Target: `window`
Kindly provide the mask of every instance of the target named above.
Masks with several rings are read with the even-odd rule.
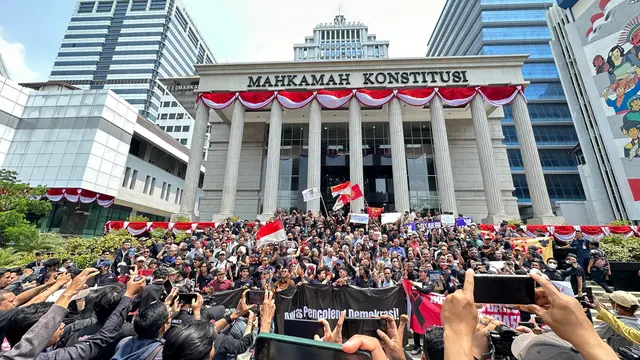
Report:
[[[163,102],[163,105],[161,106],[166,107],[170,107],[171,102]]]
[[[165,130],[165,126],[159,126],[160,129],[164,131]]]
[[[151,0],[150,10],[164,10],[166,6],[166,0]]]
[[[530,59],[551,58],[553,57],[551,50],[551,47],[547,44],[518,44],[516,45],[485,45],[483,48],[483,55],[494,55],[517,54],[530,54]]]
[[[149,0],[133,0],[133,2],[131,6],[131,11],[145,11],[147,7],[147,1]]]
[[[152,178],[148,175],[147,174],[145,181],[145,183],[143,191],[144,194],[148,194],[146,193],[148,192],[151,179]]]
[[[130,167],[126,167],[126,168],[122,185],[122,187],[126,187],[130,176],[131,170],[131,168]]]
[[[190,126],[186,125],[182,127],[182,131],[185,132],[189,132],[190,128]],[[209,130],[208,132],[210,132]]]
[[[176,114],[174,113],[170,114],[169,115],[169,119],[174,119],[176,118]]]
[[[586,198],[582,184],[580,179],[580,175],[576,174],[546,174],[544,176],[549,196],[552,201],[563,200],[583,200]],[[530,195],[525,176],[524,174],[512,174],[515,190],[513,194],[518,198],[518,201],[530,201]]]
[[[180,141],[179,139],[180,143],[186,146],[187,144],[187,140],[189,139],[180,139]]]
[[[134,170],[133,173],[129,187],[132,191],[133,189],[134,191],[137,178],[138,171],[136,170]]]
[[[193,29],[191,28],[189,28],[188,33],[188,38],[190,39],[194,46],[198,47],[198,41],[197,37],[193,31]]]
[[[509,27],[487,28],[482,29],[482,33],[484,41],[491,40],[527,40],[546,39],[550,39],[550,34],[548,28],[545,26],[529,27]]]
[[[161,114],[160,117],[160,119],[166,120],[168,118],[168,114]]]
[[[182,131],[181,126],[175,126],[174,128],[174,132],[180,132]]]
[[[179,204],[182,204],[183,193],[183,189],[180,190],[180,195],[179,199],[178,203],[179,201]]]
[[[93,12],[93,10],[95,2],[81,2],[78,9],[78,13],[89,13]]]
[[[165,198],[166,189],[167,183],[165,182],[163,182],[161,194],[160,198],[163,199]]]
[[[168,201],[170,193],[171,193],[171,184],[168,184],[167,189],[164,200],[167,201]]]
[[[545,21],[545,9],[535,10],[523,10],[519,9],[517,10],[507,10],[487,11],[489,10],[482,11],[482,22],[507,22],[530,21]]]
[[[528,107],[531,120],[532,123],[541,122],[566,122],[571,123],[572,121],[571,115],[568,106],[565,104],[529,104]],[[513,121],[513,111],[511,105],[506,105],[503,107],[505,114],[505,118],[501,121],[509,123]]]
[[[100,1],[98,4],[98,6],[96,12],[100,13],[107,12],[111,12],[113,3],[113,1]]]
[[[184,16],[179,9],[176,9],[175,14],[176,19],[177,21],[184,30],[188,29],[187,28],[187,21]]]
[[[173,101],[171,103],[171,107],[178,107],[178,106],[177,102]]]
[[[149,191],[149,195],[152,196],[153,196],[154,191],[155,187],[156,178],[155,177],[153,178],[152,179]]]
[[[173,126],[167,126],[166,128],[166,132],[173,132]]]
[[[533,129],[535,140],[538,145],[568,145],[573,146],[579,142],[575,129],[572,125],[534,125]],[[503,131],[505,138],[503,142],[506,144],[518,144],[518,139],[516,133],[515,127],[511,126],[503,126]]]
[[[184,118],[184,114],[182,113],[178,114],[177,113],[176,119],[182,119]]]
[[[176,191],[174,199],[174,203],[177,204],[179,199],[180,193],[180,188],[177,188]]]

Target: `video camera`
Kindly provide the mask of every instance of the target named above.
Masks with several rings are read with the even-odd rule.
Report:
[[[490,353],[492,354],[492,359],[515,359],[511,352],[511,348],[514,338],[519,335],[515,330],[508,327],[504,325],[499,325],[494,330],[489,332],[488,336]]]

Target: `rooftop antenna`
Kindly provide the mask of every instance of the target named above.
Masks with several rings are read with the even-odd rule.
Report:
[[[341,3],[339,3],[339,11],[338,15],[341,15]]]

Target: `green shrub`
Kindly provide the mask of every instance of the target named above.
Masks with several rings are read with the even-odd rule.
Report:
[[[149,231],[149,233],[152,239],[163,240],[167,230],[158,228],[159,229],[156,229]]]
[[[621,219],[617,219],[612,221],[608,224],[606,225],[610,226],[628,226],[632,225],[630,221],[628,220]]]
[[[141,215],[131,215],[127,220],[127,221],[132,222],[148,222],[149,220],[149,218]]]
[[[640,262],[640,238],[636,237],[631,237],[626,239],[621,235],[611,235],[603,238],[601,242],[601,248],[605,253],[610,261],[629,262]]]
[[[189,217],[181,215],[177,215],[174,220],[174,222],[191,222],[191,219]]]

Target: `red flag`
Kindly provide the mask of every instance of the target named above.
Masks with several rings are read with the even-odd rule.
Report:
[[[363,197],[363,194],[360,188],[359,184],[356,184],[351,187],[351,197],[350,201],[352,201],[360,198]]]
[[[261,227],[258,231],[256,235],[257,243],[258,247],[268,243],[277,243],[281,241],[286,240],[287,236],[283,226],[282,221],[278,220],[267,224]]]
[[[371,218],[377,218],[384,212],[384,208],[380,208],[368,207],[367,210],[367,212]]]
[[[351,183],[352,182],[348,181],[331,187],[331,192],[333,197],[335,197],[341,194],[350,194],[351,189],[350,188]]]
[[[403,285],[408,299],[409,324],[411,329],[418,334],[423,334],[425,327],[432,326],[441,326],[441,314],[442,304],[444,300],[444,296],[436,293],[424,294],[413,288],[411,283],[408,279],[404,279]]]

